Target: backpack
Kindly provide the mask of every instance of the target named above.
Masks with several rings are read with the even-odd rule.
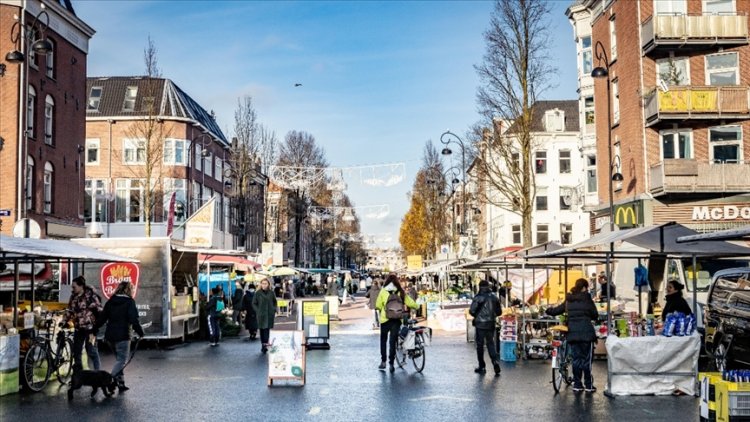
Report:
[[[403,317],[404,311],[404,305],[403,301],[398,292],[395,292],[390,294],[387,300],[385,308],[386,316],[389,319],[399,319]]]
[[[225,306],[224,301],[221,299],[217,299],[216,302],[216,312],[220,312],[224,310]]]

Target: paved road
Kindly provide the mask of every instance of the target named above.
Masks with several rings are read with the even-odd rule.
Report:
[[[417,375],[411,367],[391,374],[376,370],[379,361],[378,338],[375,331],[369,329],[371,313],[357,304],[342,311],[342,322],[334,324],[330,351],[308,351],[306,387],[266,387],[267,361],[258,344],[235,339],[225,341],[218,347],[212,348],[202,341],[179,346],[171,350],[140,350],[126,374],[131,390],[122,395],[107,399],[100,394],[95,400],[88,397],[88,388],[78,391],[73,402],[67,402],[66,389],[55,382],[42,393],[13,395],[0,398],[0,421],[28,420],[126,420],[143,421],[166,420],[195,421],[218,420],[256,420],[387,421],[406,420],[453,421],[507,420],[516,421],[577,421],[696,420],[698,412],[698,400],[691,397],[622,397],[612,400],[599,393],[590,396],[573,394],[571,390],[555,396],[549,383],[550,373],[548,362],[532,361],[503,365],[502,377],[478,376],[472,372],[475,362],[474,346],[465,342],[463,335],[437,333],[428,351],[425,372]],[[605,385],[606,362],[595,362],[595,376],[600,389]],[[103,357],[105,368],[113,363],[112,355]]]

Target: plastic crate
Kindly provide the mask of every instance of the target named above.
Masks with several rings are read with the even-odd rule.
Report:
[[[500,346],[500,359],[505,362],[515,362],[517,359],[516,353],[517,347],[517,342],[501,341]]]
[[[699,373],[700,389],[700,421],[716,421],[716,412],[715,391],[716,383],[722,381],[721,373],[717,372],[707,372],[703,373]]]
[[[750,420],[750,383],[740,383],[720,380],[716,382],[715,392],[716,404],[716,420],[720,422],[732,422],[738,420]]]

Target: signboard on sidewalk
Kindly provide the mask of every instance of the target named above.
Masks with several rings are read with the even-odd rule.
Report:
[[[306,300],[299,303],[300,309],[297,313],[297,329],[305,331],[304,332],[309,346],[328,349],[329,347],[326,341],[330,336],[330,325],[329,302],[324,300]],[[321,343],[310,343],[310,340],[315,340],[317,339],[324,341]]]
[[[304,332],[299,330],[271,330],[269,335],[268,372],[268,386],[273,385],[273,381],[278,380],[299,381],[304,387],[306,376],[306,352]]]

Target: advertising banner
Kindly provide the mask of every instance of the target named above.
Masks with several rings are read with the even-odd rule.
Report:
[[[423,265],[422,262],[422,256],[420,255],[409,255],[411,256],[407,256],[407,270],[410,271],[416,271],[421,270]]]
[[[202,248],[211,248],[213,235],[215,200],[213,196],[209,201],[196,211],[185,223],[185,238],[184,245],[189,247]]]
[[[137,295],[139,280],[139,274],[140,270],[138,264],[132,263],[109,263],[102,266],[100,274],[100,285],[103,296],[107,299],[111,298],[119,284],[123,282],[129,282],[133,287],[133,298],[136,299]]]

